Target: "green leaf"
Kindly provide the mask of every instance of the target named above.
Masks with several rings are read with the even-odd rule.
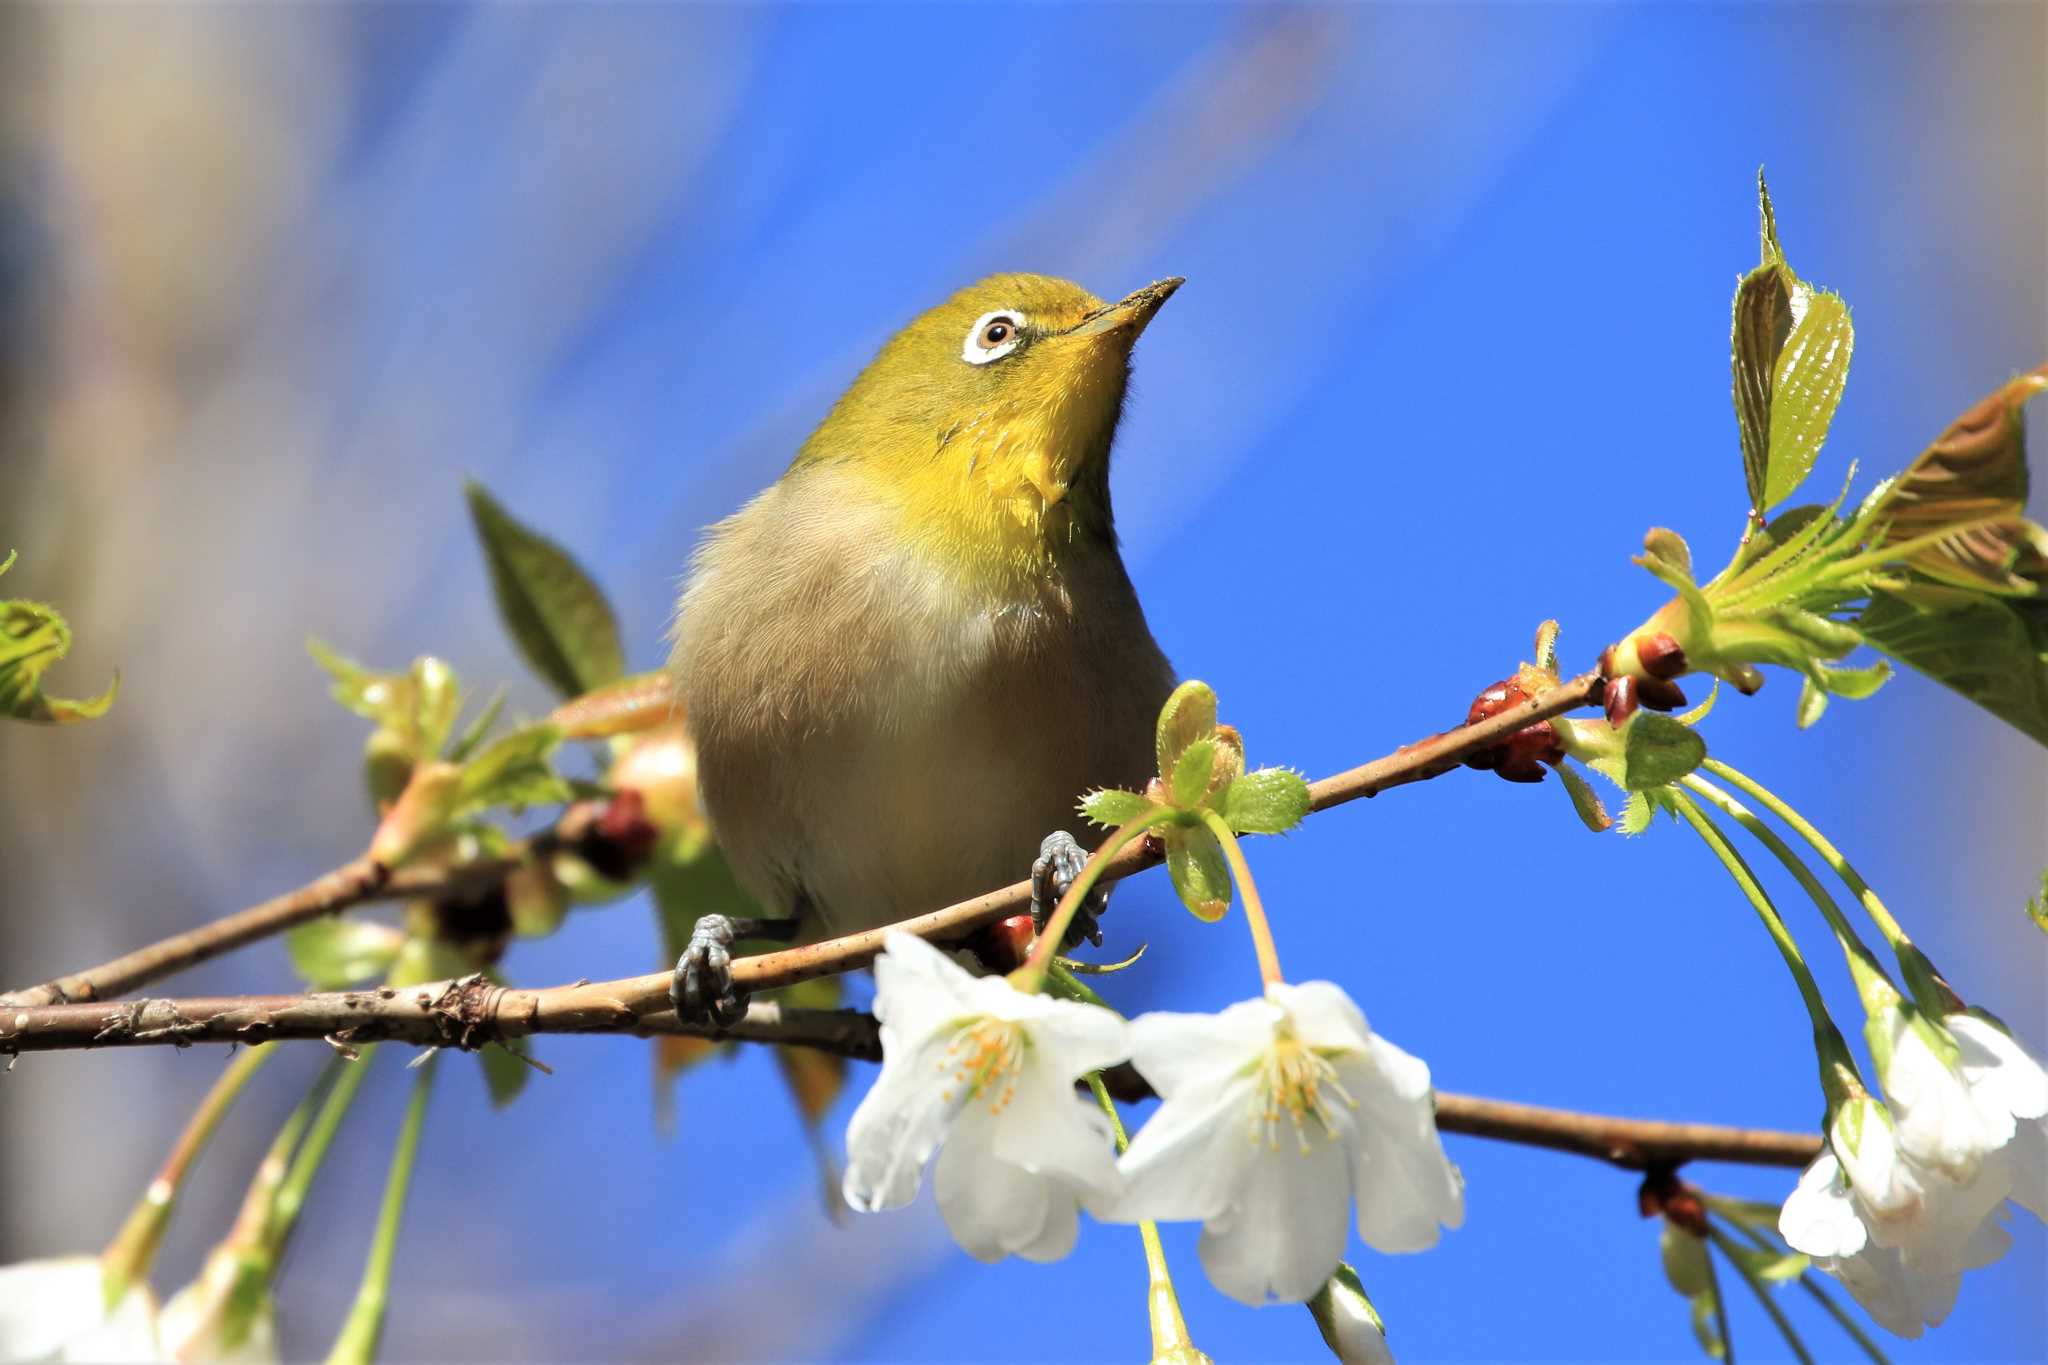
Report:
[[[1207,793],[1208,784],[1216,763],[1216,745],[1211,739],[1198,739],[1187,745],[1181,752],[1172,769],[1170,792],[1174,804],[1184,809],[1192,809],[1201,805]]]
[[[1596,792],[1580,775],[1568,766],[1560,764],[1557,769],[1579,818],[1592,832],[1601,833],[1613,824]]]
[[[522,809],[528,806],[565,802],[572,796],[568,783],[552,769],[548,758],[561,742],[559,731],[547,723],[515,730],[500,738],[464,765],[454,800],[453,813],[457,815],[484,808],[503,806]]]
[[[333,680],[331,696],[346,709],[374,722],[393,737],[397,750],[410,760],[434,757],[443,748],[460,706],[460,686],[453,669],[444,661],[431,656],[420,656],[405,673],[377,673],[340,654],[316,637],[306,639],[308,654]]]
[[[1169,874],[1175,890],[1189,910],[1203,920],[1214,921],[1223,917],[1231,904],[1232,886],[1227,863],[1214,833],[1203,825],[1167,826],[1163,832]]]
[[[1662,1223],[1660,1238],[1660,1252],[1663,1269],[1672,1288],[1683,1297],[1690,1298],[1711,1292],[1714,1281],[1706,1242],[1665,1219]]]
[[[467,761],[487,737],[501,714],[507,698],[506,690],[502,686],[495,690],[482,709],[449,745],[445,756],[448,761],[459,763]]]
[[[2041,889],[2037,895],[2029,899],[2026,905],[2027,913],[2037,928],[2048,934],[2048,869],[2044,869],[2041,878]]]
[[[1696,732],[1670,717],[1641,710],[1630,720],[1625,740],[1623,786],[1632,791],[1640,791],[1674,782],[1696,769],[1707,755],[1706,745]]]
[[[1855,624],[1869,642],[1889,656],[1950,687],[2044,745],[2048,745],[2048,599],[2006,598],[1933,583],[1916,582],[1888,591],[1875,591]]]
[[[1197,680],[1188,680],[1178,685],[1162,707],[1156,730],[1156,755],[1161,782],[1169,782],[1181,756],[1190,743],[1213,736],[1217,719],[1217,698],[1207,684]]]
[[[67,655],[73,638],[65,619],[52,606],[20,599],[0,601],[0,715],[39,724],[67,724],[103,716],[120,690],[118,674],[103,694],[90,699],[69,699],[47,696],[40,682],[47,669]],[[2,570],[13,563],[16,555],[11,551]]]
[[[1079,811],[1085,818],[1098,825],[1109,828],[1119,827],[1144,815],[1153,808],[1153,802],[1137,793],[1120,789],[1106,788],[1087,793],[1079,803]]]
[[[308,921],[292,928],[285,936],[285,946],[294,970],[312,988],[333,991],[389,972],[408,936],[396,928],[365,919],[329,917]]]
[[[1645,555],[1659,560],[1675,572],[1688,578],[1692,577],[1692,556],[1687,542],[1676,532],[1667,528],[1657,527],[1646,533],[1644,543]]]
[[[529,1060],[530,1046],[527,1038],[522,1037],[506,1042],[490,1042],[476,1053],[494,1109],[502,1109],[511,1103],[525,1088],[530,1074],[535,1068]]]
[[[1853,348],[1853,328],[1847,306],[1839,295],[1798,286],[1794,307],[1797,312],[1803,297],[1804,308],[1778,360],[1773,382],[1765,491],[1760,510],[1780,503],[1805,480],[1821,447],[1844,391]]]
[[[1222,813],[1232,829],[1240,833],[1281,834],[1297,826],[1309,813],[1311,801],[1308,783],[1300,773],[1284,768],[1266,768],[1241,776],[1226,791]]]
[[[1777,238],[1774,211],[1761,173],[1758,182],[1762,240],[1762,262],[1739,282],[1732,312],[1733,394],[1749,498],[1757,514],[1787,498],[1808,475],[1841,398],[1853,348],[1853,329],[1846,306],[1838,295],[1817,290],[1799,278],[1786,261]]]
[[[1814,676],[1810,674],[1803,678],[1802,689],[1795,712],[1795,723],[1798,728],[1805,729],[1816,723],[1825,710],[1828,702],[1828,692],[1816,684]]]
[[[625,670],[615,614],[599,588],[560,546],[511,517],[479,483],[469,481],[465,489],[473,521],[487,561],[499,611],[517,647],[536,672],[565,697],[574,697],[619,679]]]

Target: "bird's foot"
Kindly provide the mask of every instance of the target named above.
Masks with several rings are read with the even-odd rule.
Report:
[[[1045,838],[1032,869],[1032,923],[1042,933],[1052,912],[1064,898],[1085,865],[1088,855],[1070,833],[1056,830]],[[1075,947],[1084,939],[1099,947],[1103,941],[1097,918],[1107,907],[1109,887],[1099,884],[1090,890],[1068,927],[1059,948],[1064,951]]]
[[[731,917],[714,913],[701,916],[694,925],[689,943],[677,961],[668,993],[679,1018],[688,1023],[728,1027],[744,1016],[749,993],[736,989],[732,977],[732,946],[740,939],[768,938],[783,943],[796,938],[799,919]]]

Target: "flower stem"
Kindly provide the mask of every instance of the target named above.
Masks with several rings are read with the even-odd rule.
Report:
[[[1711,1254],[1702,1257],[1707,1275],[1714,1313],[1716,1330],[1722,1349],[1720,1359],[1723,1365],[1734,1365],[1735,1358],[1725,1296]]]
[[[1891,1365],[1889,1360],[1877,1344],[1819,1282],[1819,1272],[1809,1269],[1798,1276],[1798,1282],[1876,1365]],[[1728,1217],[1728,1223],[1759,1249],[1774,1254],[1783,1253],[1763,1235],[1737,1217]],[[1718,1209],[1721,1204],[1740,1201],[1719,1200],[1710,1196],[1707,1202]],[[1775,1210],[1766,1208],[1767,1212],[1775,1214]]]
[[[1779,836],[1754,813],[1717,786],[1693,774],[1681,779],[1684,786],[1738,823],[1769,850],[1793,876],[1817,906],[1838,941],[1859,984],[1868,976],[1889,983],[1881,965],[1856,933],[1852,925],[1807,866]]]
[[[1739,1253],[1740,1249],[1717,1227],[1709,1223],[1708,1234],[1714,1245],[1720,1249],[1755,1295],[1799,1361],[1804,1365],[1814,1365],[1813,1358],[1794,1328],[1766,1286]]]
[[[419,1070],[394,1152],[377,1223],[359,1292],[327,1358],[328,1365],[367,1365],[374,1359],[382,1331],[398,1232],[419,1146],[427,1100],[435,1068],[435,1059],[431,1054]]]
[[[1204,809],[1203,816],[1205,823],[1216,836],[1245,902],[1245,917],[1252,935],[1262,980],[1267,987],[1284,982],[1270,926],[1250,870],[1234,831],[1218,812]]]
[[[1831,1109],[1840,1097],[1840,1067],[1848,1062],[1846,1044],[1829,1015],[1823,997],[1792,935],[1750,868],[1717,825],[1689,795],[1674,793],[1669,804],[1690,825],[1724,866],[1757,913],[1792,974],[1811,1020],[1822,1074],[1823,1087]]]
[[[147,1274],[187,1173],[251,1077],[278,1051],[274,1042],[247,1047],[230,1062],[198,1106],[141,1199],[101,1256],[106,1306],[111,1308],[124,1296],[129,1286]]]
[[[312,1182],[322,1164],[343,1119],[364,1082],[378,1045],[364,1045],[355,1060],[343,1063],[307,1132],[303,1143],[294,1154],[289,1171],[271,1203],[263,1232],[265,1244],[273,1256],[281,1255],[303,1207]]]
[[[1147,1219],[1138,1224],[1148,1269],[1148,1310],[1153,1346],[1153,1359],[1200,1358],[1187,1331],[1167,1265],[1156,1223]],[[1128,1149],[1128,1141],[1117,1110],[1100,1073],[1090,1072],[1087,1079],[1100,1107],[1109,1119],[1119,1155]]]
[[[1096,848],[1046,922],[1026,962],[1010,974],[1010,982],[1021,991],[1036,994],[1042,987],[1048,966],[1085,898],[1099,879],[1109,859],[1152,827],[1173,815],[1171,808],[1155,808],[1117,828]]]

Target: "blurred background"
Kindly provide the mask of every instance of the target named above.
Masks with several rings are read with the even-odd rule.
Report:
[[[1183,674],[1210,680],[1261,760],[1327,774],[1448,724],[1558,616],[1569,671],[1664,598],[1628,560],[1649,525],[1672,525],[1718,563],[1745,510],[1728,375],[1729,294],[1757,253],[1753,174],[1767,164],[1791,262],[1855,308],[1856,365],[1813,490],[1893,471],[1980,394],[2048,356],[2048,7],[2006,6],[1563,8],[6,7],[0,10],[0,544],[22,554],[4,589],[61,604],[79,637],[52,690],[90,695],[119,668],[124,692],[108,719],[64,730],[0,727],[0,981],[38,981],[298,884],[362,848],[361,723],[332,705],[301,644],[308,631],[384,668],[431,650],[530,715],[548,706],[496,623],[458,491],[468,473],[577,552],[617,602],[633,668],[657,666],[676,577],[699,531],[771,479],[876,345],[913,314],[988,271],[1044,270],[1114,296],[1167,273],[1191,281],[1143,339],[1113,481],[1128,560],[1157,635]],[[834,1224],[769,1055],[748,1052],[684,1078],[672,1135],[659,1134],[645,1043],[553,1037],[537,1049],[556,1071],[493,1114],[473,1065],[442,1067],[385,1340],[388,1359],[1139,1359],[1148,1353],[1136,1237],[1096,1226],[1061,1264],[978,1266],[952,1247],[931,1207]],[[1693,840],[1588,836],[1562,793],[1467,773],[1342,810],[1252,852],[1292,970],[1344,981],[1380,1031],[1428,1060],[1443,1088],[1638,1115],[1811,1129],[1820,1107],[1800,1004],[1751,914]],[[1753,700],[1724,699],[1710,739],[1829,829],[1963,990],[2048,1051],[2044,943],[2021,911],[2048,854],[2048,762],[2022,735],[1914,675],[1797,733],[1783,676]],[[1697,1359],[1683,1302],[1666,1286],[1631,1175],[1570,1156],[1449,1138],[1470,1185],[1467,1226],[1421,1257],[1355,1256],[1401,1359]],[[102,1246],[223,1058],[198,1050],[25,1057],[0,1083],[0,1262]],[[287,1355],[323,1355],[355,1286],[404,1088],[387,1056],[317,1191],[282,1284]],[[1110,948],[1152,947],[1114,992],[1125,1007],[1218,1008],[1252,987],[1242,929],[1199,927],[1148,877],[1116,896]],[[2023,1215],[2006,1259],[1967,1278],[1950,1324],[1894,1351],[1900,1361],[2042,1358],[2044,1229]],[[197,1175],[160,1265],[160,1291],[189,1279],[317,1058],[307,1047],[262,1075]],[[582,913],[503,964],[524,985],[658,967],[653,917],[640,900]],[[1183,1227],[1168,1236],[1194,1338],[1219,1360],[1322,1358],[1306,1313],[1234,1306],[1206,1287]],[[292,978],[272,942],[177,978],[181,994],[280,988]],[[1851,1032],[1861,1017],[1809,905],[1779,889]],[[1708,1188],[1780,1200],[1792,1173],[1697,1165]],[[1785,1354],[1753,1300],[1729,1289],[1743,1359]],[[1825,1358],[1850,1349],[1799,1295],[1787,1304]]]

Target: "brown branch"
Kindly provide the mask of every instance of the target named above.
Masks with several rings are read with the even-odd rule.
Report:
[[[379,1040],[470,1049],[535,1034],[583,1033],[647,1035],[673,1033],[810,1047],[864,1060],[880,1060],[880,1034],[871,1014],[847,1010],[794,1009],[757,1001],[738,1024],[725,1030],[680,1024],[671,1009],[637,1011],[612,992],[617,983],[584,983],[535,991],[504,988],[477,976],[407,988],[287,996],[231,997],[44,1006],[0,1014],[0,1052],[321,1038],[340,1048]],[[1442,1092],[1436,1097],[1440,1130],[1578,1153],[1630,1169],[1668,1169],[1686,1161],[1706,1159],[1798,1168],[1817,1155],[1820,1139],[1810,1134],[1619,1118]],[[1120,1098],[1135,1099],[1149,1093],[1141,1077],[1127,1067],[1116,1068],[1112,1087]]]
[[[290,893],[72,975],[0,998],[0,1008],[34,1007],[115,997],[193,964],[313,918],[370,900],[434,895],[503,875],[519,863],[515,856],[450,867],[421,866],[390,873],[365,856]],[[1513,732],[1599,700],[1603,679],[1591,671],[1477,723],[1426,738],[1383,757],[1311,784],[1311,810],[1319,811],[1394,787],[1439,776]],[[1031,889],[1027,880],[898,924],[812,945],[734,961],[734,983],[743,990],[761,990],[861,967],[879,953],[885,933],[896,928],[930,938],[951,939],[1029,908]],[[666,1006],[668,974],[660,973],[606,984],[609,992],[639,1014]],[[1159,859],[1141,843],[1128,848],[1106,866],[1101,880],[1113,882],[1154,865]],[[535,835],[532,844],[571,837],[558,828]]]

